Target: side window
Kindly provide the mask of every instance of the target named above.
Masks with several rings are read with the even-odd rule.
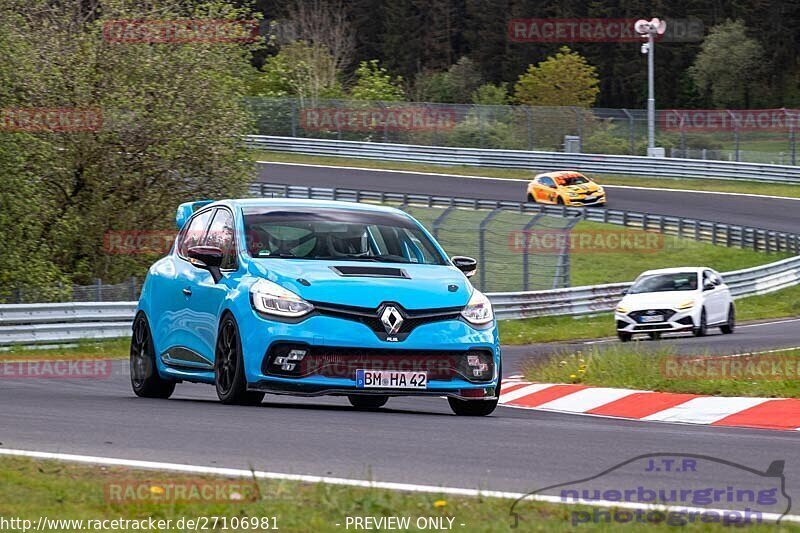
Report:
[[[210,219],[215,210],[208,210],[192,218],[185,229],[182,233],[178,246],[178,254],[182,257],[187,257],[188,249],[201,244],[205,235]]]
[[[212,246],[221,249],[223,253],[222,269],[235,269],[237,265],[233,216],[227,209],[219,208],[216,212],[204,242],[204,246]]]
[[[542,186],[543,185],[547,187],[552,187],[556,184],[555,183],[552,179],[548,177],[545,177],[541,179]]]

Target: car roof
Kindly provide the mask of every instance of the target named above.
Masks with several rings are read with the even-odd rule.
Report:
[[[391,207],[380,205],[351,202],[327,200],[284,198],[251,198],[219,200],[208,206],[210,207],[223,205],[233,208],[284,207],[299,208],[332,209],[337,209],[354,211],[377,212],[390,213],[409,217],[409,215],[402,210]]]
[[[660,274],[683,273],[699,273],[705,270],[715,270],[709,267],[672,267],[674,268],[669,268],[649,270],[642,273],[641,276],[646,275]]]
[[[586,177],[585,175],[577,171],[567,170],[561,171],[555,171],[544,173],[539,174],[534,177],[534,179],[542,177],[549,177],[554,178],[572,176],[579,176]]]

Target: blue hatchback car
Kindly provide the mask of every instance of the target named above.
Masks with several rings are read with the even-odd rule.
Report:
[[[354,408],[379,409],[391,396],[446,396],[456,415],[486,416],[495,409],[500,391],[501,361],[496,321],[489,300],[467,280],[476,271],[476,260],[459,256],[448,258],[438,243],[416,220],[402,211],[388,207],[344,202],[282,199],[247,199],[182,203],[175,219],[180,230],[170,254],[150,266],[133,325],[130,366],[133,391],[140,397],[168,398],[181,381],[213,384],[222,403],[251,405],[260,403],[266,393],[309,396],[326,395],[347,396]]]

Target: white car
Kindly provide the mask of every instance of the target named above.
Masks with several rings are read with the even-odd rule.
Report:
[[[648,334],[652,339],[656,339],[666,332],[692,331],[696,337],[705,335],[709,327],[719,327],[723,334],[733,333],[735,326],[735,309],[731,292],[718,272],[708,267],[693,267],[689,268],[674,268],[646,271],[637,278],[615,310],[615,317],[618,336],[621,341],[627,342],[637,333]]]

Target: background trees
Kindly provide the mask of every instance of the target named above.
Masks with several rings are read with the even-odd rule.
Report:
[[[600,91],[596,68],[590,65],[580,54],[573,52],[567,47],[562,47],[558,53],[535,66],[530,65],[526,73],[521,74],[515,86],[515,98],[518,103],[536,106],[568,106],[589,107],[593,105]]]

